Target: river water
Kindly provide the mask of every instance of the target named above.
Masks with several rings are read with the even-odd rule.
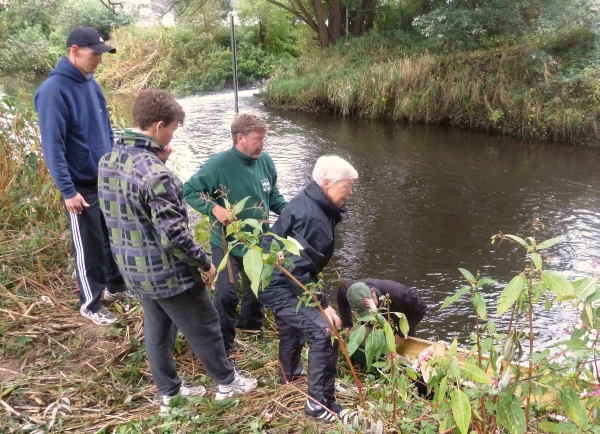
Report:
[[[418,335],[422,338],[467,341],[474,328],[474,308],[466,296],[449,308],[439,312],[441,302],[465,284],[458,267],[498,280],[498,285],[485,287],[484,292],[490,315],[499,326],[507,325],[508,317],[496,318],[495,303],[504,285],[526,265],[523,250],[512,244],[492,245],[489,238],[500,231],[525,237],[532,235],[532,217],[538,217],[546,227],[538,235],[538,241],[561,235],[566,241],[550,251],[551,269],[563,272],[571,280],[596,274],[594,263],[600,256],[600,175],[599,150],[544,143],[528,142],[481,133],[440,127],[412,126],[386,121],[346,119],[320,114],[305,114],[272,109],[262,105],[254,90],[240,93],[240,110],[259,114],[269,126],[266,150],[272,157],[278,170],[280,191],[289,200],[308,183],[316,158],[326,154],[336,154],[350,161],[360,174],[348,203],[349,218],[339,225],[334,262],[342,276],[355,279],[369,277],[395,280],[414,288],[428,304],[429,312],[419,327]],[[174,142],[176,150],[171,163],[186,181],[210,155],[231,147],[230,124],[235,115],[231,92],[216,95],[187,97],[179,100],[186,111],[186,123],[176,134]],[[546,346],[564,338],[563,330],[575,322],[578,314],[566,304],[556,306],[552,312],[544,312],[543,304],[535,310],[536,346]],[[326,270],[327,291],[333,301],[338,283],[333,271]]]

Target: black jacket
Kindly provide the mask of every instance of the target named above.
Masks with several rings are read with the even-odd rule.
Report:
[[[291,256],[295,266],[287,270],[304,285],[318,280],[317,276],[328,263],[333,253],[334,245],[334,227],[345,217],[346,211],[344,207],[338,207],[329,202],[322,190],[315,182],[311,182],[308,186],[292,199],[282,212],[277,221],[271,229],[272,232],[284,238],[289,236],[297,240],[303,247],[300,256]],[[268,287],[263,290],[259,291],[259,300],[268,307],[270,302],[283,298],[294,297],[303,294],[303,290],[290,279],[285,276],[280,270],[276,269],[272,275],[271,282]],[[268,252],[271,245],[271,237],[265,237],[262,246],[264,251]],[[322,293],[318,296],[322,306],[326,308],[329,304],[326,296]]]
[[[391,303],[390,308],[390,312],[399,312],[405,315],[409,324],[409,336],[414,336],[416,326],[422,319],[426,313],[427,307],[420,297],[416,292],[397,282],[370,278],[356,280],[346,280],[346,285],[342,285],[338,288],[337,297],[337,301],[340,317],[342,321],[342,327],[349,328],[353,326],[351,307],[347,299],[346,295],[348,287],[357,282],[362,282],[376,290],[378,298],[382,296],[389,295]],[[395,330],[396,334],[401,335],[398,328],[399,318],[395,315],[391,315],[390,317],[395,326]]]

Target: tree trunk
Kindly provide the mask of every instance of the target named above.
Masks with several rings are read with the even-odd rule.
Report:
[[[375,8],[378,0],[364,0],[364,7],[365,11],[364,20],[363,33],[373,29],[374,28],[375,12]]]
[[[329,19],[328,21],[331,38],[331,42],[334,43],[342,37],[342,11],[341,7],[340,0],[329,0]]]
[[[353,37],[357,37],[361,35],[363,31],[363,25],[364,17],[363,7],[362,3],[358,10],[354,11],[351,15],[351,33]]]
[[[314,0],[314,6],[317,20],[318,28],[319,39],[321,47],[325,48],[329,46],[330,40],[328,31],[327,26],[325,22],[325,18],[322,0]]]

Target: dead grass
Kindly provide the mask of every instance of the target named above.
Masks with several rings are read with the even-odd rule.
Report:
[[[116,303],[108,307],[120,317],[114,327],[96,326],[78,315],[77,282],[69,275],[68,268],[44,273],[44,283],[39,283],[36,272],[29,276],[20,265],[29,262],[29,256],[23,248],[23,256],[6,263],[1,253],[2,276],[12,276],[9,290],[5,284],[0,285],[2,317],[0,321],[0,432],[21,432],[31,423],[45,430],[54,421],[52,432],[110,432],[117,427],[132,424],[126,432],[231,432],[250,432],[248,426],[253,421],[263,424],[262,433],[330,432],[331,427],[320,427],[304,417],[302,407],[305,400],[306,382],[283,385],[277,383],[278,363],[275,355],[277,338],[276,332],[269,321],[264,341],[253,335],[239,333],[234,358],[240,367],[250,372],[259,379],[259,390],[248,397],[242,397],[236,405],[223,406],[213,402],[214,385],[185,342],[176,357],[180,374],[186,380],[205,384],[209,391],[206,398],[195,399],[191,409],[206,418],[202,430],[188,417],[157,418],[158,409],[157,392],[151,381],[151,376],[142,347],[143,342],[142,311],[137,301]],[[337,397],[345,406],[356,407],[358,399],[353,385],[339,381]],[[18,245],[29,240],[18,239],[8,240]],[[172,426],[174,430],[161,431],[166,425]],[[145,421],[138,430],[135,424]],[[64,402],[70,403],[65,407],[59,407]]]

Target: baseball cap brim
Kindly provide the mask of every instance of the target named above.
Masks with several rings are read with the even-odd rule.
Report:
[[[370,312],[370,308],[366,306],[363,306],[357,309],[357,313],[360,318],[367,316]]]
[[[103,53],[108,53],[115,54],[117,50],[113,47],[103,43],[99,43],[101,44],[88,45],[88,49],[89,48],[98,53],[105,54]]]

